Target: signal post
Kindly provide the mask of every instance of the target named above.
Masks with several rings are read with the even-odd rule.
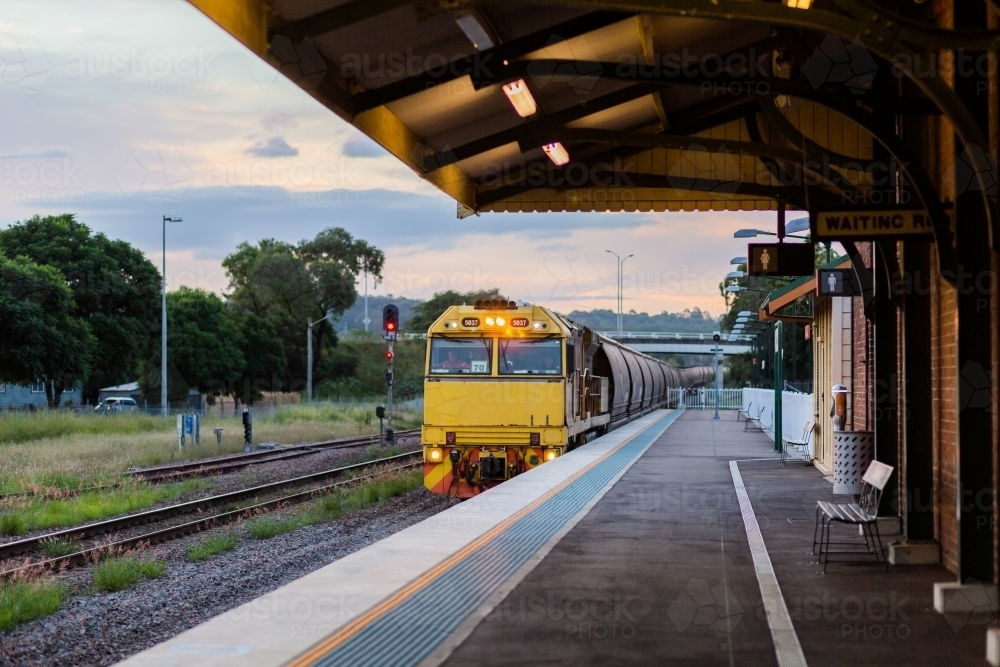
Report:
[[[387,390],[387,427],[385,431],[385,439],[388,444],[394,441],[393,421],[393,408],[392,399],[393,377],[394,341],[396,342],[399,325],[399,308],[393,304],[387,304],[383,310],[383,324],[384,338],[387,342],[387,350],[386,355],[388,366],[386,374]]]

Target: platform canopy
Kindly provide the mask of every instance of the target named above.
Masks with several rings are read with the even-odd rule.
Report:
[[[938,112],[926,98],[901,99],[884,55],[849,36],[869,24],[870,40],[894,48],[910,33],[895,29],[888,42],[879,37],[880,23],[821,9],[797,9],[778,2],[719,0],[623,2],[424,1],[236,0],[190,0],[198,8],[341,118],[345,119],[457,202],[460,216],[489,211],[585,211],[770,210],[780,203],[803,210],[826,202],[876,202],[895,194],[891,170],[919,169],[917,161],[880,146],[879,127],[893,135],[892,119],[899,114]],[[925,174],[906,173],[900,188],[930,183]]]

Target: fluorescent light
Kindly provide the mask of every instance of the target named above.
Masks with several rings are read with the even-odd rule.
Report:
[[[791,233],[809,230],[809,218],[805,217],[786,222],[785,227],[785,233]]]
[[[809,9],[811,5],[812,0],[784,0],[787,7],[798,9]]]
[[[734,233],[734,238],[752,238],[756,237],[758,233],[756,229],[740,229]]]
[[[523,79],[521,79],[504,85],[503,90],[517,113],[522,117],[527,117],[537,113],[537,105],[526,85]]]
[[[748,258],[744,256],[740,257],[735,257],[731,259],[730,264],[733,265],[745,264],[748,262]]]
[[[480,51],[492,48],[495,45],[490,37],[475,15],[470,13],[456,19],[456,23],[472,44],[475,49]]]
[[[543,150],[553,163],[558,166],[563,166],[569,162],[569,157],[568,153],[561,143],[555,142],[543,146]]]

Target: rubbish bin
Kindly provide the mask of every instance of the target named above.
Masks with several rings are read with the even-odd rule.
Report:
[[[833,433],[834,449],[834,494],[860,494],[862,486],[862,479],[870,463],[874,457],[874,431],[838,431]]]

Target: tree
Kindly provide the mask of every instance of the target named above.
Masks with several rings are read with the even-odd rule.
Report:
[[[241,347],[241,331],[239,325],[227,314],[225,305],[219,297],[203,290],[181,287],[178,291],[167,293],[168,327],[168,361],[178,372],[188,386],[195,387],[211,401],[216,396],[233,393],[232,387],[237,385],[245,372],[246,364]],[[161,366],[158,348],[152,360],[154,368]],[[169,387],[174,381],[171,376]]]
[[[413,332],[426,332],[441,315],[450,307],[464,304],[473,305],[477,300],[502,298],[498,288],[462,293],[451,290],[434,294],[430,299],[420,304],[414,308],[414,315],[406,322],[406,330]]]
[[[385,256],[382,251],[362,240],[354,238],[342,228],[330,228],[319,233],[314,239],[302,241],[296,246],[267,238],[254,245],[243,243],[222,262],[229,279],[230,300],[241,312],[253,314],[270,322],[283,342],[287,361],[284,382],[287,389],[294,389],[304,386],[306,347],[303,339],[309,318],[318,323],[312,329],[314,353],[314,372],[320,370],[324,349],[335,347],[337,340],[330,320],[320,321],[329,312],[335,319],[352,306],[358,296],[355,287],[359,274],[366,272],[379,283]]]
[[[0,231],[0,254],[8,258],[23,256],[40,265],[53,267],[61,273],[72,294],[73,315],[87,322],[95,343],[89,354],[89,373],[83,388],[83,397],[96,401],[99,387],[119,384],[134,380],[141,360],[147,359],[157,345],[160,322],[160,303],[161,277],[155,266],[137,249],[123,241],[109,239],[103,234],[95,234],[70,213],[56,216],[34,217],[14,224]],[[62,393],[58,379],[56,393]]]
[[[65,279],[57,269],[47,266],[40,266],[23,257],[8,260],[0,255],[0,380],[16,384],[32,384],[40,379],[44,381],[49,405],[58,406],[64,388],[82,381],[87,373],[94,341],[87,323],[74,315],[75,305]]]
[[[287,364],[283,343],[272,323],[251,313],[241,316],[232,308],[226,310],[229,317],[238,319],[240,336],[239,347],[245,362],[242,374],[232,386],[230,393],[233,397],[236,404],[240,402],[247,404],[258,401],[264,390],[277,390],[280,386],[280,377],[285,371]]]

